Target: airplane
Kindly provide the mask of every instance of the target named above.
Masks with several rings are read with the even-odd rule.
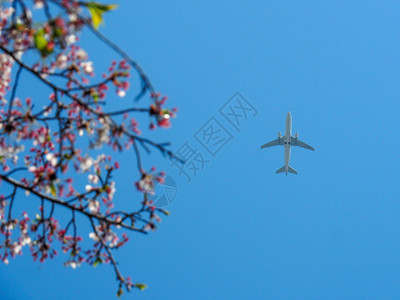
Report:
[[[290,112],[288,112],[286,118],[286,129],[285,134],[282,138],[281,133],[282,132],[278,132],[278,138],[272,141],[261,146],[260,149],[262,149],[273,146],[280,145],[284,145],[285,153],[284,152],[285,165],[281,168],[276,171],[276,174],[285,172],[287,176],[288,173],[298,174],[296,170],[289,166],[291,150],[291,146],[298,146],[310,150],[314,151],[315,149],[303,142],[298,139],[298,134],[297,132],[293,138],[292,134],[292,117]]]

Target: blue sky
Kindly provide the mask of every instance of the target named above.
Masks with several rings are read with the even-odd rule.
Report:
[[[243,1],[134,1],[122,2],[119,9],[106,15],[106,26],[100,29],[130,53],[145,69],[156,88],[169,96],[169,104],[180,108],[171,130],[150,133],[150,137],[160,141],[172,141],[174,150],[189,140],[210,161],[190,182],[157,153],[145,159],[149,166],[154,164],[175,178],[178,189],[177,197],[168,208],[172,214],[163,220],[158,231],[147,236],[131,235],[130,242],[117,253],[121,270],[135,281],[147,282],[148,290],[123,295],[126,299],[393,299],[400,296],[400,206],[398,195],[400,161],[398,153],[400,71],[400,5],[398,1],[255,1],[247,4]],[[0,266],[0,288],[4,299],[112,299],[117,291],[112,266],[84,267],[74,270],[63,267],[64,256],[42,264],[32,262],[28,254]],[[299,132],[301,139],[316,148],[315,153],[299,148],[292,151],[291,165],[299,174],[285,176],[274,172],[284,164],[282,147],[259,150],[260,145],[275,138],[278,131],[284,132],[285,115],[289,110],[293,115],[293,132]],[[213,158],[192,137],[211,117],[215,117],[232,134],[233,138]],[[242,124],[238,133],[217,111],[238,90],[259,113]],[[123,166],[117,186],[116,203],[124,206],[137,205],[138,197],[132,197],[132,182],[137,179],[130,166]],[[88,39],[88,52],[94,60],[105,60]]]

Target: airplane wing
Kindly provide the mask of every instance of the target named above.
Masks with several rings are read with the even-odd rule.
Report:
[[[291,137],[291,145],[293,146],[297,146],[310,150],[314,151],[315,149],[312,147],[301,141],[297,138]]]
[[[273,146],[279,145],[283,145],[284,143],[284,139],[281,137],[282,138],[278,138],[272,141],[261,146],[260,149],[261,149]]]

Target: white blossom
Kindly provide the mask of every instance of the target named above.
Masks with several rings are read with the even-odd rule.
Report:
[[[3,27],[6,22],[4,22],[4,21],[8,19],[12,14],[14,12],[14,8],[10,7],[4,9],[0,9],[0,19],[3,20],[3,22],[2,22],[0,22],[0,34]]]
[[[20,253],[22,249],[22,246],[20,244],[16,243],[14,243],[11,249],[11,252],[15,255]]]
[[[113,181],[112,181],[110,183],[110,190],[108,195],[109,199],[112,199],[116,190],[115,186],[115,182]]]
[[[69,13],[71,14],[68,14],[69,19],[72,23],[73,22],[77,21],[77,15],[74,13]]]
[[[84,158],[81,161],[80,167],[83,172],[86,172],[87,171],[93,166],[94,162],[93,158],[88,156]]]
[[[110,248],[111,248],[115,247],[118,243],[118,237],[115,233],[110,230],[107,233],[106,237],[106,241],[110,243],[109,244]]]
[[[13,230],[15,227],[13,222],[11,222],[5,226],[5,229],[8,230]]]
[[[91,144],[91,148],[101,148],[104,143],[108,143],[110,139],[110,127],[108,123],[105,123],[103,127],[98,128],[94,129],[96,130],[96,140]]]
[[[76,55],[77,59],[82,60],[87,60],[88,56],[86,52],[82,49],[81,48],[77,51]]]
[[[5,54],[0,54],[0,103],[6,104],[7,102],[5,98],[4,100],[4,96],[9,85],[11,80],[11,72],[12,70],[13,60],[9,55]],[[0,26],[0,30],[1,32],[1,28]]]
[[[25,9],[25,15],[27,19],[31,20],[32,18],[32,13],[30,9],[26,8]]]
[[[151,175],[147,175],[138,182],[138,186],[140,190],[153,194],[154,192],[154,185],[153,180]]]
[[[98,241],[99,241],[98,237],[97,236],[94,232],[90,232],[92,233],[89,233],[89,237],[93,240],[97,242]]]
[[[7,158],[11,158],[16,159],[15,156],[17,156],[18,153],[24,150],[24,145],[14,145],[16,146],[1,147],[0,145],[0,157]]]
[[[56,66],[60,69],[65,69],[67,67],[67,63],[68,59],[66,55],[65,54],[61,54],[57,56],[56,62]]]
[[[72,44],[76,43],[77,39],[76,35],[72,34],[66,36],[66,41],[68,45],[72,45]]]
[[[34,173],[37,169],[37,167],[35,166],[30,166],[28,169],[29,172]]]
[[[53,153],[49,153],[47,154],[46,155],[46,159],[53,167],[57,165],[57,159]]]
[[[31,238],[29,236],[25,236],[22,241],[22,245],[30,245],[31,243]]]
[[[90,200],[88,206],[89,211],[93,212],[97,212],[96,213],[100,210],[100,205],[99,201],[94,200]]]
[[[14,8],[10,7],[8,8],[7,8],[0,10],[0,18],[5,19],[9,18],[12,14],[14,12]]]
[[[82,62],[81,65],[82,66],[85,73],[86,74],[90,75],[91,74],[92,74],[94,70],[93,66],[93,62],[91,61],[87,61],[89,62]]]
[[[126,92],[123,90],[118,90],[117,95],[118,93],[118,96],[122,98],[126,96]]]
[[[45,190],[47,194],[51,194],[52,192],[51,186],[47,184],[46,186],[45,184]]]
[[[75,268],[80,266],[80,263],[73,261],[68,261],[64,263],[64,266],[68,267],[68,266],[74,269],[75,269]]]
[[[95,184],[97,184],[99,180],[99,177],[97,175],[89,174],[88,177],[89,182]]]
[[[37,9],[42,9],[44,5],[43,1],[41,0],[36,0],[34,4],[34,8]]]

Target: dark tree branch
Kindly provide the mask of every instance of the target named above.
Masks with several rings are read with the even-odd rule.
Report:
[[[70,201],[64,201],[60,199],[53,197],[37,191],[33,188],[25,185],[18,181],[12,178],[0,174],[0,178],[6,182],[10,183],[12,185],[16,188],[20,188],[29,192],[52,203],[68,208],[72,211],[76,211],[82,214],[87,216],[113,225],[117,225],[129,230],[147,234],[147,232],[142,229],[139,229],[128,225],[103,216],[98,214],[94,214],[86,211],[83,208],[77,207],[68,203]]]
[[[153,177],[146,172],[142,164],[141,152],[156,148],[164,155],[180,160],[167,147],[170,143],[157,143],[141,136],[135,118],[127,119],[134,113],[145,113],[149,114],[151,129],[154,125],[153,120],[161,127],[169,127],[169,117],[174,116],[173,111],[162,107],[166,99],[155,92],[150,80],[138,63],[112,41],[92,26],[91,19],[81,14],[80,8],[88,8],[88,3],[75,1],[43,0],[44,12],[39,23],[33,19],[23,0],[14,0],[8,5],[16,9],[0,23],[1,37],[0,50],[4,59],[0,62],[3,72],[0,77],[0,106],[5,106],[5,95],[10,85],[10,76],[13,66],[17,67],[7,111],[0,111],[0,165],[3,171],[0,175],[0,181],[11,186],[12,192],[6,195],[0,194],[0,234],[5,235],[5,243],[0,245],[4,252],[0,259],[7,263],[7,257],[19,254],[23,245],[29,245],[34,260],[39,258],[42,263],[48,256],[52,258],[56,251],[50,247],[54,238],[58,239],[64,252],[70,252],[71,257],[65,264],[74,268],[84,261],[95,265],[105,257],[107,263],[112,263],[119,285],[119,296],[124,286],[128,291],[133,287],[144,288],[141,284],[133,285],[129,279],[122,276],[112,251],[123,245],[128,239],[125,233],[120,237],[112,229],[119,228],[146,234],[149,229],[154,230],[159,219],[155,213],[161,212],[167,215],[167,211],[155,207],[148,198],[148,191],[141,188],[143,181]],[[136,156],[136,162],[141,178],[136,184],[143,196],[140,209],[132,212],[112,211],[115,189],[112,177],[119,164],[103,154],[94,159],[92,147],[102,147],[105,143],[121,151],[132,146]],[[118,65],[113,61],[109,76],[93,84],[88,84],[87,75],[92,73],[90,63],[77,55],[81,48],[74,45],[70,46],[66,43],[85,27],[101,42],[123,59]],[[150,92],[149,108],[132,107],[104,112],[106,90],[113,84],[119,96],[123,96],[129,85],[130,66],[139,75],[141,87],[136,100]],[[35,110],[30,98],[24,103],[16,103],[19,80],[23,70],[52,91],[49,101],[43,109]],[[40,212],[32,221],[24,211],[22,220],[12,211],[18,189],[40,200]],[[82,254],[77,219],[83,216],[89,219],[94,232],[91,236],[96,242],[93,249]],[[86,192],[77,192],[76,188],[69,174],[74,172],[88,174],[89,183],[85,188]],[[56,206],[71,212],[71,218],[64,228],[53,216]],[[89,139],[89,153],[84,153],[78,144],[78,137],[84,130],[96,137]],[[40,53],[42,60],[31,66],[20,54],[33,52]],[[21,236],[15,241],[12,234],[14,227],[20,230]],[[62,8],[58,16],[51,16],[54,7]],[[75,20],[65,18],[68,13],[76,16]],[[29,146],[31,141],[33,146],[25,150],[23,146]],[[27,171],[16,176],[17,171]],[[24,156],[23,162],[17,160]],[[15,168],[10,170],[11,162]],[[58,73],[53,71],[60,68]]]
[[[20,75],[23,68],[21,65],[20,65],[16,74],[12,91],[9,105],[7,121],[8,121],[11,115],[11,112],[15,96],[18,85]]]

